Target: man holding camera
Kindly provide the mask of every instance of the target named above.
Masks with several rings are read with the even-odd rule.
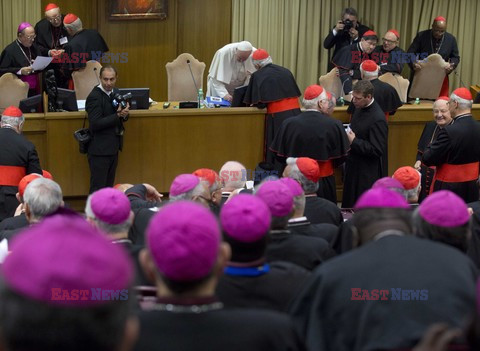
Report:
[[[87,98],[86,103],[86,111],[88,115],[91,140],[88,146],[87,155],[91,174],[90,181],[90,193],[105,187],[111,187],[114,185],[115,173],[118,161],[118,151],[122,149],[124,128],[123,122],[127,121],[129,114],[129,103],[124,100],[119,94],[115,86],[117,75],[116,69],[109,65],[101,67],[100,74],[100,84],[94,88]]]
[[[358,22],[358,15],[356,10],[350,7],[344,9],[341,16],[341,20],[337,22],[336,26],[332,29],[324,40],[323,48],[329,50],[335,46],[333,54],[328,57],[334,57],[341,48],[359,42],[364,33],[370,29],[367,26],[363,25]],[[335,67],[329,58],[328,71]]]

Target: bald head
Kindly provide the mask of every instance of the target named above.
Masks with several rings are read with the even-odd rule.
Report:
[[[447,27],[446,20],[442,20],[435,20],[432,25],[432,36],[436,39],[441,39],[446,31]]]

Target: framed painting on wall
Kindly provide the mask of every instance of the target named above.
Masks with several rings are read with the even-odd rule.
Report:
[[[168,10],[168,0],[110,0],[107,2],[109,19],[114,20],[144,19],[155,19],[164,20],[167,18]]]

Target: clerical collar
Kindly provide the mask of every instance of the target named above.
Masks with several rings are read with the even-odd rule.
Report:
[[[302,217],[294,218],[289,219],[288,223],[294,223],[298,222],[307,221],[307,217],[303,216]]]
[[[98,88],[103,91],[106,95],[110,97],[110,96],[113,91],[113,89],[109,92],[108,92],[103,88],[102,84],[100,84],[96,86],[98,87]]]
[[[129,239],[115,239],[117,240],[112,240],[112,243],[115,244],[133,244],[131,240]]]
[[[372,101],[366,106],[363,108],[367,108],[371,106],[375,100],[376,99],[372,98]]]
[[[317,112],[321,113],[322,112],[316,109],[312,109],[314,108],[310,109],[304,109],[303,111],[305,112],[310,111]]]
[[[188,313],[197,314],[221,309],[224,307],[223,303],[219,302],[216,298],[212,297],[207,297],[205,298],[189,298],[185,299],[175,298],[158,298],[158,303],[153,306],[153,310],[162,311],[166,311],[176,313]]]
[[[379,233],[377,234],[373,237],[373,241],[377,241],[387,236],[391,236],[394,235],[399,236],[403,236],[406,234],[399,230],[390,229]]]

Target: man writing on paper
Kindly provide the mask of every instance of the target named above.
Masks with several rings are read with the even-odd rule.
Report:
[[[227,44],[216,52],[212,61],[209,71],[207,83],[207,96],[213,96],[222,98],[228,101],[232,101],[233,93],[235,88],[248,84],[249,75],[255,71],[251,55],[254,49],[249,41],[243,41],[242,42]]]

